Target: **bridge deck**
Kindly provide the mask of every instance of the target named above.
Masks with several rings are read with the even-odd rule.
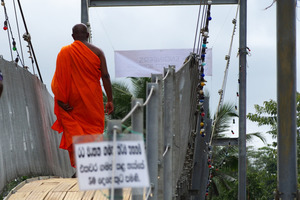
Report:
[[[78,185],[77,179],[67,178],[52,178],[50,179],[38,180],[30,181],[26,183],[25,182],[18,187],[18,185],[5,200],[109,200],[109,190],[85,191],[80,191]],[[123,189],[123,199],[130,200],[131,198],[131,189]]]

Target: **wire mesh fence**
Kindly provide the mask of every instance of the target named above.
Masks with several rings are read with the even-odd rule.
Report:
[[[14,179],[21,176],[44,175],[54,175],[64,177],[70,177],[74,172],[70,166],[68,156],[66,152],[58,148],[61,136],[50,129],[54,121],[54,116],[53,109],[54,103],[53,99],[47,90],[45,85],[40,82],[38,78],[23,68],[19,67],[14,63],[0,59],[0,69],[4,75],[4,81],[3,79],[4,88],[0,103],[0,170],[0,192],[4,188],[5,184]]]

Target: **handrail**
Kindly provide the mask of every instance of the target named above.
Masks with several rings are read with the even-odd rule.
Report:
[[[170,69],[168,69],[166,74],[163,78],[162,81],[164,81],[166,79],[170,72]]]
[[[148,103],[154,91],[154,86],[152,86],[149,94],[144,104],[142,105],[145,106],[148,104]]]
[[[164,158],[166,154],[170,148],[170,147],[169,143],[166,147],[164,154],[163,152],[163,156]]]
[[[138,107],[142,106],[138,101],[133,108],[131,110],[121,121],[123,123],[129,118]]]
[[[154,91],[154,86],[152,86],[149,94],[144,104],[142,106],[138,101],[135,105],[130,111],[121,121],[123,123],[129,118],[138,107],[143,107],[147,105]]]

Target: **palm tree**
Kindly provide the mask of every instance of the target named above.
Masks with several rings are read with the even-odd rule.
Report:
[[[130,112],[131,108],[131,102],[132,98],[141,98],[145,100],[146,98],[146,90],[147,82],[151,82],[151,78],[130,78],[131,82],[131,86],[125,82],[117,81],[112,82],[112,88],[114,107],[114,111],[111,116],[111,119],[122,119]],[[123,125],[127,130],[129,129],[130,131],[131,124],[131,120],[130,118],[124,122]],[[104,103],[108,102],[107,101],[107,98],[105,94],[106,93],[103,94],[104,98]]]
[[[228,194],[228,199],[232,199],[237,196],[237,187],[238,165],[238,147],[229,145],[224,147],[213,146],[212,157],[214,167],[210,171],[210,179],[209,188],[207,191],[209,195],[208,199],[226,199]],[[215,113],[214,118],[214,130],[213,139],[224,138],[226,132],[229,132],[230,124],[234,117],[238,117],[234,105],[229,103],[225,103],[220,107],[219,112]],[[257,132],[247,134],[246,139],[248,142],[255,137],[260,138],[265,144],[266,140],[261,133]]]
[[[133,77],[132,76],[131,81],[133,85],[133,96],[136,98],[141,98],[145,100],[146,98],[146,93],[147,85],[148,81],[149,83],[151,82],[151,78],[146,77],[144,78],[139,78]]]

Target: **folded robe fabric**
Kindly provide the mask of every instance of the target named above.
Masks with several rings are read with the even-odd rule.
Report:
[[[60,148],[71,151],[73,152],[72,145],[72,137],[76,135],[95,134],[99,134],[103,133],[104,127],[104,111],[102,91],[100,83],[101,73],[99,57],[90,50],[86,45],[81,42],[76,40],[70,45],[63,47],[57,57],[56,70],[51,85],[54,96],[55,103],[54,108],[54,112],[57,118],[51,129],[64,133],[63,134],[60,145]],[[58,105],[57,100],[67,103],[74,109],[67,112]],[[71,163],[74,168],[74,161],[70,154]]]

